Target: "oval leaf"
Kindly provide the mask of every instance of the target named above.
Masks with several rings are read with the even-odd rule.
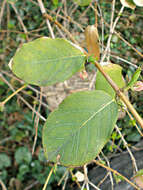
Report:
[[[6,168],[10,166],[11,166],[11,161],[8,155],[7,157],[7,154],[3,153],[2,153],[0,155],[0,170],[4,168]]]
[[[41,86],[45,86],[54,84],[58,82],[62,82],[67,79],[80,70],[84,67],[85,56],[80,49],[79,49],[71,43],[69,41],[62,39],[53,39],[45,37],[34,40],[34,41],[24,44],[16,53],[11,63],[11,67],[14,74],[26,82],[32,84]]]
[[[132,77],[127,86],[125,89],[126,90],[130,89],[131,88],[132,88],[137,81],[140,75],[141,71],[142,71],[140,67],[135,71],[135,72]]]
[[[69,96],[60,104],[59,108],[50,114],[44,126],[43,131],[43,145],[46,157],[49,161],[58,162],[62,165],[69,166],[80,166],[93,160],[99,153],[105,144],[108,140],[116,122],[118,110],[117,105],[111,97],[106,93],[102,91],[84,91],[80,92],[74,93]]]
[[[78,5],[83,6],[88,6],[91,2],[93,0],[74,0],[74,3],[75,1]]]
[[[125,86],[125,84],[122,74],[122,67],[118,65],[110,63],[110,64],[103,66],[103,69],[110,77],[117,85],[120,89],[121,88]],[[98,71],[97,72],[96,79],[95,88],[98,90],[102,90],[106,92],[112,96],[114,98],[115,96],[115,92],[108,82],[106,80],[102,74]]]
[[[20,147],[16,150],[15,155],[15,159],[18,164],[21,164],[25,162],[26,163],[30,163],[32,159],[32,156],[30,152],[27,147]]]

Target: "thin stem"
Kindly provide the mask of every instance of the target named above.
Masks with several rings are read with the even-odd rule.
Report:
[[[81,188],[81,186],[79,182],[77,180],[75,176],[71,170],[69,170],[70,174],[71,174],[72,178],[75,178],[75,181],[78,187]]]
[[[114,16],[115,8],[115,4],[116,0],[113,0],[112,3],[112,10],[111,15],[110,28],[110,34],[112,35],[113,26]],[[110,59],[110,50],[111,52],[110,48],[110,44],[107,51],[108,53],[107,60],[109,63]],[[111,37],[112,39],[112,36]],[[111,43],[111,40],[110,41]]]
[[[15,12],[17,16],[17,18],[21,25],[23,29],[26,36],[26,40],[29,41],[28,32],[22,20],[22,19],[19,14],[14,4],[15,3],[11,3],[11,5]]]
[[[26,85],[28,84],[24,84],[21,88],[18,89],[4,100],[4,101],[0,103],[3,105],[4,105],[14,96],[19,92],[28,86]]]
[[[108,170],[109,171],[113,172],[114,174],[120,176],[121,177],[127,182],[135,188],[135,189],[140,190],[140,188],[139,188],[127,178],[115,170],[107,166],[106,166],[98,161],[94,160],[93,161],[93,162],[102,167]]]
[[[114,90],[116,93],[121,99],[125,104],[129,110],[130,110],[134,117],[141,127],[143,130],[143,121],[139,114],[137,112],[134,108],[133,106],[129,101],[124,94],[119,88],[113,80],[107,75],[103,69],[96,60],[95,63],[94,61],[95,65],[105,78]]]
[[[135,169],[135,172],[139,171],[138,170],[137,166],[136,161],[130,149],[129,148],[127,143],[119,129],[117,125],[115,125],[115,127],[121,138],[125,146],[128,151],[132,161],[134,169]]]
[[[95,26],[97,29],[98,25],[98,20],[97,7],[97,3],[95,1]]]
[[[27,105],[27,107],[31,109],[34,113],[38,114],[40,118],[44,121],[46,121],[46,119],[32,107],[23,97],[18,94],[15,94],[25,103],[23,104]],[[5,79],[1,73],[0,72],[0,76],[2,79],[9,87],[14,93],[15,91],[15,90],[9,82]]]
[[[109,171],[109,175],[111,183],[111,186],[112,190],[113,190],[113,187],[114,185],[112,173]],[[104,159],[106,160],[108,167],[110,167],[110,163],[108,159],[101,150],[101,153]]]
[[[47,25],[52,38],[56,38],[55,37],[53,30],[49,21],[47,17],[46,19],[46,23]],[[42,0],[37,0],[39,4],[40,9],[42,14],[46,14],[46,11],[43,3]]]
[[[38,133],[38,129],[39,119],[39,115],[36,114],[35,120],[34,120],[35,134],[34,141],[32,149],[32,156],[34,153],[37,141]],[[40,100],[39,105],[37,111],[39,114],[41,107],[42,103],[41,105],[42,99],[42,92],[40,95]],[[41,93],[43,89],[41,86]]]
[[[0,13],[0,29],[1,27],[1,23],[4,11],[6,2],[8,0],[4,0],[2,3]]]
[[[84,171],[84,184],[86,185],[86,189],[89,190],[89,184],[93,187],[95,188],[93,189],[100,190],[100,189],[91,182],[89,181],[88,176],[88,169],[86,163],[83,167]]]
[[[105,52],[102,57],[101,62],[101,63],[104,62],[104,58],[105,59],[108,52],[109,47],[110,49],[110,44],[112,36],[114,32],[114,30],[119,19],[124,9],[124,6],[122,6],[117,17],[116,18],[114,22],[111,30],[110,31],[109,37],[107,42],[107,46],[106,47]]]
[[[46,190],[46,188],[48,184],[50,178],[53,172],[54,168],[53,166],[52,169],[51,169],[49,174],[44,185],[44,186],[42,190]]]
[[[102,48],[101,46],[102,49],[102,53],[103,52],[104,42],[104,25],[103,14],[101,9],[99,3],[98,4],[99,13],[101,20],[102,32],[101,36],[102,36],[101,44]],[[91,8],[93,8],[92,5]]]
[[[127,60],[115,55],[111,54],[111,57],[113,57],[118,60],[122,60],[121,61],[126,63],[136,68],[138,68],[138,66],[134,64]]]
[[[64,27],[62,26],[64,25],[62,25],[56,20],[52,18],[49,14],[46,13],[42,15],[47,19],[48,19],[52,22],[53,22],[61,29],[68,35],[72,42],[73,42],[78,45],[78,43],[73,37],[69,31]]]
[[[143,137],[143,134],[139,127],[138,127],[136,123],[135,122],[135,126],[141,136]],[[127,109],[126,111],[132,122],[134,119],[132,116],[128,111]]]
[[[69,173],[69,172],[70,171],[66,170],[61,178],[58,183],[58,186],[60,186],[62,182],[66,177]]]
[[[143,54],[138,50],[131,44],[126,40],[123,38],[121,33],[116,31],[115,28],[113,32],[113,33],[117,35],[121,40],[131,48],[139,55],[142,57],[143,57]],[[110,28],[110,26],[105,20],[101,14],[100,15],[101,19],[105,24],[106,26]],[[91,7],[94,11],[96,9],[91,5]],[[98,5],[98,7],[99,7],[99,6]],[[99,10],[100,10],[100,9],[99,8]],[[120,15],[120,14],[119,13],[119,15]]]

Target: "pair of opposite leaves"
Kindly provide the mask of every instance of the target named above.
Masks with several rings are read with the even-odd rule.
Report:
[[[58,109],[51,113],[48,117],[43,129],[43,133],[42,138],[45,154],[48,160],[56,162],[60,162],[60,164],[68,166],[80,166],[93,160],[97,156],[108,140],[116,122],[118,113],[118,107],[113,98],[101,90],[100,85],[97,84],[100,90],[92,91],[85,91],[71,94],[61,103]],[[62,39],[53,39],[44,37],[25,44],[17,51],[10,64],[13,72],[20,78],[29,83],[41,86],[51,85],[63,81],[84,68],[85,56],[83,52],[73,44],[66,40]],[[99,80],[99,83],[103,82],[103,80]]]

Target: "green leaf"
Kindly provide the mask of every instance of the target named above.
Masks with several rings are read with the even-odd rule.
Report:
[[[127,90],[133,87],[134,85],[137,81],[139,77],[141,72],[141,68],[139,67],[135,72],[132,77],[130,81],[125,89],[126,90]]]
[[[27,147],[21,147],[17,149],[15,153],[15,159],[18,164],[21,164],[25,162],[26,163],[30,163],[32,159],[32,156]]]
[[[29,170],[30,170],[28,165],[24,164],[22,164],[19,168],[19,174],[22,175],[27,174],[25,173],[29,172]]]
[[[88,6],[91,2],[93,0],[74,0],[74,3],[75,1],[78,5],[83,6]]]
[[[74,45],[68,41],[63,39],[52,39],[47,37],[43,37],[35,40],[31,42],[24,44],[16,53],[13,59],[10,63],[12,70],[16,76],[17,76],[28,83],[41,86],[51,85],[56,83],[58,82],[62,82],[67,79],[71,77],[72,75],[81,70],[84,68],[85,56],[81,50],[79,49]]]
[[[46,156],[49,161],[58,162],[62,165],[69,166],[80,166],[93,160],[99,153],[105,144],[108,140],[114,127],[117,117],[118,109],[117,105],[111,97],[106,93],[102,91],[83,91],[81,92],[74,93],[69,96],[60,104],[59,108],[50,114],[44,126],[43,131],[43,143],[44,151]]]
[[[139,176],[143,176],[143,169],[139,169],[141,170],[137,171],[137,175],[136,173],[135,177]]]
[[[52,0],[53,3],[56,7],[58,5],[59,1],[57,0]]]
[[[9,157],[6,155],[8,154],[2,153],[0,155],[0,169],[1,169],[11,166],[11,161]]]
[[[3,169],[1,173],[0,171],[0,179],[4,181],[7,179],[8,174],[7,170]]]
[[[121,71],[122,73],[122,67],[118,66],[120,65],[113,64],[109,64],[104,66],[103,65],[103,69],[110,77],[117,85],[120,89],[121,88],[125,86],[125,84]],[[106,92],[112,96],[114,99],[115,95],[115,92],[111,86],[106,80],[102,74],[98,71],[97,72],[95,87],[98,90],[102,90]]]

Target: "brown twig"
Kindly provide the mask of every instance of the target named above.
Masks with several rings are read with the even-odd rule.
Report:
[[[119,176],[123,178],[121,179],[123,179],[135,188],[135,189],[139,190],[141,189],[137,187],[137,186],[124,176],[115,170],[107,166],[106,166],[98,161],[97,160],[93,160],[93,162],[102,167],[108,170],[109,171],[113,172],[114,174]]]
[[[114,185],[112,173],[109,171],[109,173],[111,184],[111,189],[113,190],[113,187]],[[106,162],[108,166],[109,167],[110,167],[110,163],[108,159],[104,154],[102,150],[101,153]]]
[[[79,188],[81,188],[81,186],[79,182],[77,180],[75,176],[71,170],[69,168],[70,175],[71,173],[72,178],[74,178],[76,183]]]
[[[21,34],[25,34],[25,32],[13,30],[0,30],[1,33],[14,33]],[[27,34],[32,36],[39,37],[40,37],[44,35],[34,34],[30,33],[32,32],[28,32]]]
[[[94,9],[95,13],[95,26],[97,29],[98,25],[98,20],[97,7],[97,3],[95,1],[95,11]]]
[[[34,141],[32,149],[32,156],[34,153],[35,149],[37,140],[38,132],[39,116],[39,115],[36,114],[35,120],[34,120],[35,134]],[[37,111],[37,113],[39,113],[41,108],[42,96],[42,92],[40,95],[40,101]],[[41,86],[41,92],[43,88]]]
[[[46,13],[42,15],[44,16],[44,17],[48,19],[52,22],[53,22],[61,29],[66,33],[71,40],[73,42],[78,45],[78,43],[73,37],[69,31],[64,27],[56,20],[52,19],[54,18],[50,16],[50,15]]]
[[[39,115],[40,118],[44,121],[46,121],[46,119],[39,113],[34,109],[33,108],[23,97],[17,94],[15,95],[18,96],[25,104],[25,106],[26,104],[28,108],[29,107],[35,114]],[[2,79],[9,87],[14,93],[15,91],[15,90],[9,82],[5,79],[1,73],[0,72],[0,76]]]
[[[21,92],[20,91],[27,87],[27,84],[24,84],[23,86],[18,89],[5,99],[4,101],[0,102],[0,104],[4,106],[11,98],[17,94],[19,93],[17,92]]]
[[[113,34],[117,23],[124,9],[124,6],[122,6],[120,10],[118,15],[115,20],[113,24],[111,21],[112,27],[110,26],[111,27],[109,37],[108,39],[106,48],[104,53],[101,59],[101,63],[104,62],[104,58],[105,59],[108,52],[109,47],[110,49],[110,45],[111,39]]]
[[[46,23],[47,25],[52,38],[55,38],[55,36],[52,28],[48,18],[46,18]],[[42,0],[37,0],[39,4],[39,5],[42,15],[47,13],[46,12],[43,2],[42,1]]]
[[[94,189],[99,190],[100,190],[97,186],[92,183],[88,178],[88,170],[87,165],[85,165],[83,166],[84,172],[84,182],[82,188],[83,189],[86,184],[86,189],[89,190],[89,185],[91,185]]]
[[[109,63],[110,59],[110,50],[111,52],[110,46],[111,40],[114,30],[113,31],[114,20],[115,6],[116,0],[112,0],[112,9],[111,13],[110,26],[109,37],[107,42],[107,46],[105,46],[109,48],[108,49],[104,50],[108,52],[107,55],[107,60]],[[117,16],[116,19],[118,18],[119,19]],[[108,44],[109,42],[109,46]]]
[[[1,7],[0,16],[0,29],[1,27],[1,23],[4,11],[6,3],[7,0],[4,0],[2,3]]]
[[[127,107],[131,112],[135,118],[137,122],[138,122],[142,129],[143,129],[143,121],[139,114],[137,112],[134,108],[132,104],[130,102],[126,97],[124,94],[116,84],[105,72],[100,64],[96,61],[95,62],[94,61],[95,65],[102,74],[104,77],[108,82],[114,90],[116,93],[121,99],[125,104]]]
[[[139,128],[135,122],[135,126],[141,136],[143,137],[143,133],[142,132]],[[130,113],[129,113],[127,109],[126,111],[132,122],[134,119]]]
[[[132,161],[134,169],[136,169],[134,171],[136,172],[134,172],[135,174],[138,170],[137,166],[136,161],[130,149],[129,148],[127,143],[119,129],[117,125],[115,125],[115,128],[116,130],[119,134],[127,150],[128,151]]]
[[[10,3],[17,16],[17,18],[21,25],[26,36],[26,40],[29,41],[28,32],[22,20],[22,19],[19,14],[14,4],[15,3]]]

